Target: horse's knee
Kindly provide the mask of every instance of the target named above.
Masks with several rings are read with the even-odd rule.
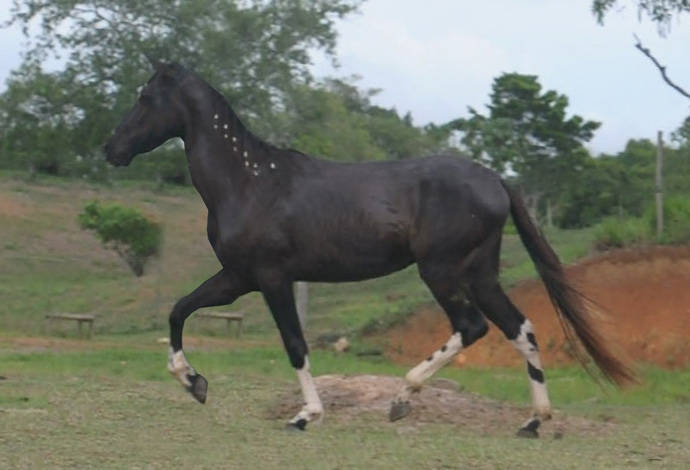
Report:
[[[179,327],[183,325],[185,320],[184,298],[177,301],[174,306],[170,314],[168,319],[170,327]]]
[[[291,364],[294,368],[299,370],[303,368],[305,364],[305,358],[308,353],[308,348],[305,341],[301,338],[293,338],[285,343],[286,350]]]

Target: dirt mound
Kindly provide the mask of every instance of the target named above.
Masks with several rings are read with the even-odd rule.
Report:
[[[676,246],[617,251],[586,260],[567,269],[568,276],[581,291],[603,308],[604,315],[598,326],[602,333],[623,356],[635,361],[651,363],[670,368],[690,366],[690,246]],[[436,306],[422,309],[404,324],[389,331],[385,337],[387,355],[399,363],[413,364],[428,356],[448,339],[450,330],[445,314]],[[556,316],[541,282],[536,280],[522,283],[509,292],[511,299],[534,325],[545,365],[573,362]],[[521,358],[493,324],[489,334],[459,355],[456,360],[458,364],[497,366],[509,366],[522,364]]]
[[[402,378],[383,376],[363,375],[357,376],[325,375],[314,379],[324,406],[326,419],[345,420],[361,415],[375,414],[383,425],[399,426],[404,429],[424,423],[445,423],[456,424],[470,431],[485,434],[512,434],[530,416],[530,409],[491,400],[471,393],[455,390],[456,384],[441,380],[433,381],[412,397],[413,412],[398,423],[388,423],[388,413],[391,401],[404,383]],[[615,425],[609,422],[596,422],[577,417],[567,416],[556,412],[552,421],[545,423],[541,430],[541,435],[566,434],[590,435],[609,432]],[[303,403],[299,389],[283,395],[269,411],[270,419],[288,419],[299,411]]]

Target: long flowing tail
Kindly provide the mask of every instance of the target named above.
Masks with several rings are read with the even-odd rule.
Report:
[[[587,358],[578,346],[577,338],[606,378],[618,385],[622,385],[636,381],[634,374],[628,366],[612,354],[606,346],[605,341],[593,326],[590,312],[586,306],[587,299],[578,291],[568,283],[560,260],[536,225],[532,222],[521,195],[504,182],[502,183],[510,198],[511,215],[520,237],[536,267],[545,286],[551,301],[554,306],[566,337],[577,359],[589,373],[596,377],[589,366]]]

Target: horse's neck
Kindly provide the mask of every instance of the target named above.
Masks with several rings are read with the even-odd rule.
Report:
[[[276,151],[249,132],[222,96],[205,83],[206,87],[200,87],[185,97],[186,108],[185,145],[191,173],[194,184],[208,206],[224,198],[235,196],[240,193],[247,195],[256,184],[259,178],[275,171],[278,165]]]

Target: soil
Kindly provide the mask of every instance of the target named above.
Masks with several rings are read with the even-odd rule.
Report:
[[[587,260],[567,268],[567,274],[577,288],[598,305],[597,312],[603,314],[597,323],[603,336],[608,339],[611,347],[625,358],[640,363],[652,363],[665,368],[682,368],[690,365],[690,245],[613,251]],[[418,311],[408,321],[385,334],[386,354],[396,362],[413,365],[426,357],[448,339],[451,331],[445,315],[436,305]],[[532,280],[521,283],[508,292],[512,300],[533,323],[545,365],[566,364],[574,361],[568,350],[559,322],[540,280]],[[522,359],[496,327],[492,325],[489,334],[456,357],[456,365],[491,366],[510,366],[522,364]]]
[[[325,420],[346,421],[358,416],[368,416],[379,423],[397,427],[399,432],[414,432],[417,427],[429,423],[445,423],[456,424],[468,431],[484,435],[513,434],[530,415],[530,409],[488,399],[478,395],[459,390],[456,383],[440,379],[433,380],[411,399],[412,413],[400,421],[389,423],[388,418],[389,407],[395,395],[404,383],[402,378],[387,376],[361,375],[357,376],[325,375],[314,378],[325,410]],[[613,422],[592,421],[584,418],[565,415],[556,411],[552,420],[543,423],[539,431],[542,436],[559,438],[565,435],[600,435],[611,432],[616,426]],[[268,419],[288,420],[299,411],[303,403],[299,390],[295,389],[282,395],[268,412]]]

